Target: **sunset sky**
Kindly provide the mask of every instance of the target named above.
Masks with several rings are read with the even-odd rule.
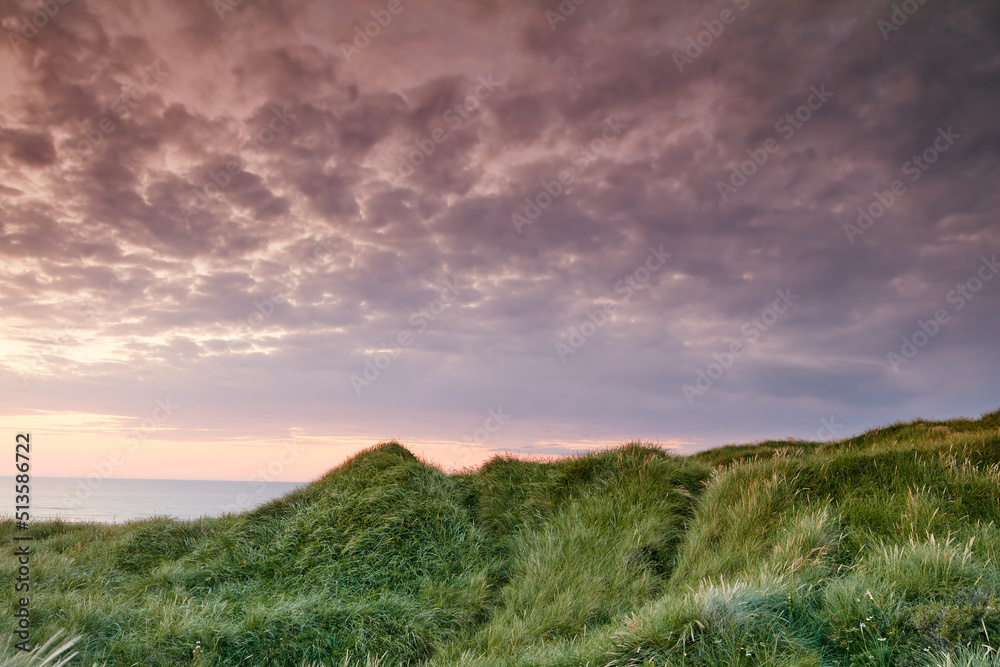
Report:
[[[1000,156],[1000,4],[991,1],[723,0],[718,2],[449,0],[289,1],[241,0],[4,0],[0,10],[0,288],[0,425],[12,451],[16,432],[31,431],[36,475],[245,480],[270,464],[274,480],[311,480],[363,447],[391,438],[446,468],[475,464],[499,452],[547,455],[604,447],[639,438],[684,452],[764,438],[832,439],[897,420],[975,416],[1000,408]]]

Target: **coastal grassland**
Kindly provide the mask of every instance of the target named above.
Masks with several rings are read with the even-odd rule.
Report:
[[[477,469],[446,475],[395,443],[383,443],[361,453],[310,485],[249,513],[188,522],[160,518],[111,526],[49,522],[32,526],[32,638],[40,643],[62,629],[79,636],[73,665],[397,665],[510,667],[587,665],[592,667],[687,666],[1000,666],[1000,411],[979,418],[901,423],[831,442],[778,441],[724,447],[684,457],[638,443],[548,463],[498,456]],[[12,582],[16,566],[8,555],[0,561],[0,578]],[[9,544],[15,527],[4,521],[0,538]]]

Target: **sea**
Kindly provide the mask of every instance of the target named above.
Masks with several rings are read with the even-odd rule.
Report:
[[[143,479],[122,479],[110,478],[88,481],[84,479],[32,476],[29,485],[29,522],[59,519],[69,522],[90,522],[116,524],[156,517],[190,520],[248,511],[306,485],[305,483]],[[0,488],[6,489],[0,496],[5,502],[0,507],[0,519],[11,520],[15,512],[15,477],[0,475]]]

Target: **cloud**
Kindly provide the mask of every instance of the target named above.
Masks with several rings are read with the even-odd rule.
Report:
[[[261,415],[286,426],[303,419],[336,428],[379,429],[357,416],[371,409],[414,438],[435,429],[403,410],[432,410],[461,434],[465,418],[500,402],[539,425],[577,420],[590,434],[642,433],[707,441],[816,433],[816,419],[831,415],[856,428],[913,416],[994,410],[998,380],[982,369],[995,350],[1000,284],[986,284],[949,327],[897,375],[885,357],[999,246],[996,195],[1000,61],[1000,14],[991,2],[925,6],[886,41],[877,26],[892,4],[717,1],[694,8],[643,2],[580,5],[553,29],[547,16],[559,3],[409,3],[348,63],[341,48],[378,8],[370,3],[242,2],[220,18],[208,2],[98,4],[72,0],[25,42],[0,53],[15,75],[0,105],[0,255],[0,301],[11,316],[0,351],[6,405],[49,410],[44,389],[59,387],[74,411],[102,413],[164,383],[220,409],[185,413],[205,427],[236,422],[233,411]],[[797,308],[748,344],[748,352],[692,406],[680,389],[733,342],[746,339],[740,327],[787,287],[802,295]],[[356,396],[348,380],[434,300],[446,278],[463,286],[459,297],[431,321],[368,391]],[[622,307],[564,366],[554,347],[597,306],[614,301]],[[908,190],[855,242],[844,229],[898,178]],[[661,245],[673,255],[668,265],[626,301],[617,285]],[[961,138],[918,173],[904,171],[948,127]],[[770,139],[778,146],[725,201],[719,192]],[[506,428],[499,446],[530,447],[554,437]],[[16,31],[33,8],[12,3],[0,17],[6,32]],[[675,53],[688,53],[689,38],[707,43],[679,72]],[[803,120],[814,86],[833,94]],[[725,10],[736,18],[715,36],[708,25]],[[80,333],[54,350],[52,341],[68,326]],[[110,300],[99,297],[116,275],[124,285]],[[511,216],[527,216],[535,205],[539,214],[518,232]],[[962,391],[939,391],[942,372]],[[553,194],[563,172],[572,176]]]

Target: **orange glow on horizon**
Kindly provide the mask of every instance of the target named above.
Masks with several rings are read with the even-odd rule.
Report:
[[[0,429],[9,434],[28,432],[32,434],[31,469],[33,476],[84,478],[93,474],[103,478],[170,479],[305,482],[313,481],[362,450],[393,439],[379,436],[345,436],[295,433],[290,437],[186,437],[192,430],[173,427],[168,422],[145,431],[136,427],[136,419],[116,415],[40,411],[19,415],[0,415]],[[429,438],[398,438],[398,442],[422,460],[448,473],[476,467],[500,454],[540,461],[554,460],[563,455],[553,453],[552,449],[565,450],[566,455],[617,446],[629,440],[583,440],[544,445],[545,440],[537,440],[534,446],[543,448],[546,453],[534,453],[531,446],[506,447],[490,443],[480,445]],[[673,449],[684,443],[659,443],[662,447]],[[138,432],[141,437],[129,437]]]

